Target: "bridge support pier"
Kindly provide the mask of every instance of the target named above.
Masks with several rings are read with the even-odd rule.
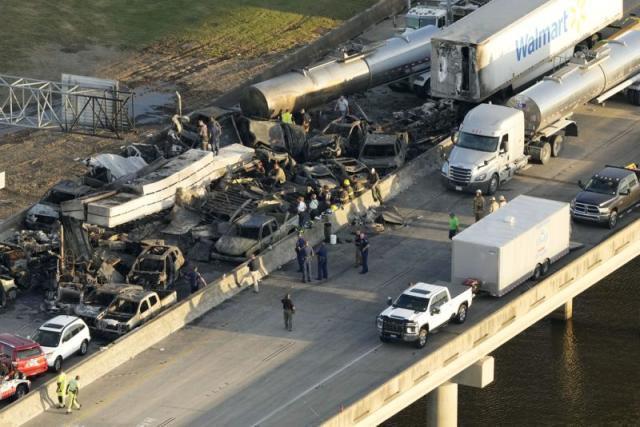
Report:
[[[573,312],[573,299],[570,299],[556,310],[550,315],[552,319],[561,320],[568,320],[572,318]]]
[[[442,384],[428,395],[427,416],[427,427],[457,427],[458,398],[458,385],[471,386],[469,387],[483,388],[492,382],[494,378],[494,359],[490,355],[479,360],[468,368],[450,380]]]

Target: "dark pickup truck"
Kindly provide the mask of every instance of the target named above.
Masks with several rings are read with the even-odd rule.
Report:
[[[607,166],[595,175],[585,184],[579,181],[582,190],[570,203],[571,216],[575,220],[605,224],[611,229],[615,227],[621,215],[640,204],[640,170],[636,164],[630,164],[625,167]]]

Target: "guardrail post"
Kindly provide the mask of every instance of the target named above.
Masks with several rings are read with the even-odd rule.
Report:
[[[427,423],[427,427],[457,427],[458,396],[458,384],[451,382],[445,382],[428,394]]]

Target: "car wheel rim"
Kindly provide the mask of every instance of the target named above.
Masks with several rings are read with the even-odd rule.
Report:
[[[459,314],[459,319],[460,321],[464,321],[466,317],[466,309],[463,307],[461,307]]]

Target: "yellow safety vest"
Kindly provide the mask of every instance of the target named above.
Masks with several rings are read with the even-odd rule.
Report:
[[[56,385],[57,383],[56,394],[59,396],[64,396],[66,393],[66,385],[67,381],[66,374],[62,373],[60,373],[57,378]]]
[[[282,121],[283,123],[292,124],[293,122],[293,117],[291,112],[283,112],[282,115]]]

